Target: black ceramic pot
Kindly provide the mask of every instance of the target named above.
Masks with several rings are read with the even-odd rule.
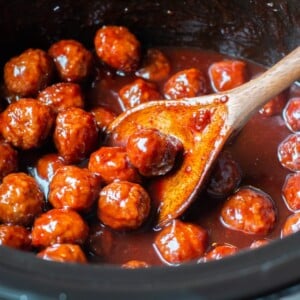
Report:
[[[125,25],[131,29],[145,45],[162,45],[195,46],[253,60],[264,65],[271,65],[282,56],[300,44],[300,8],[298,0],[276,0],[272,1],[256,0],[236,0],[138,1],[104,0],[86,1],[50,0],[30,1],[14,0],[6,1],[0,0],[0,40],[1,50],[0,63],[1,67],[8,58],[29,47],[48,48],[51,43],[61,38],[75,38],[90,46],[95,32],[102,24],[114,24]],[[32,255],[0,246],[0,298],[7,299],[195,299],[236,299],[257,297],[272,293],[300,282],[300,234],[296,234],[282,240],[277,240],[262,248],[252,251],[245,251],[222,260],[199,265],[192,263],[176,267],[154,267],[147,269],[128,270],[113,266],[101,265],[78,265],[54,263],[37,259]]]

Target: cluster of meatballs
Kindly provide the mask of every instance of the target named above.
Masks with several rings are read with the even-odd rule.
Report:
[[[145,102],[160,99],[178,99],[192,97],[214,91],[224,91],[235,87],[247,81],[246,63],[239,60],[229,60],[213,63],[207,75],[195,68],[179,71],[171,76],[171,64],[162,51],[151,48],[142,54],[140,42],[126,27],[104,26],[96,32],[94,41],[95,52],[88,50],[80,42],[73,40],[62,40],[52,44],[48,50],[30,49],[11,59],[4,65],[4,86],[7,103],[0,116],[0,243],[15,248],[34,251],[39,258],[63,262],[87,262],[86,248],[96,256],[110,250],[105,245],[110,243],[110,235],[101,230],[102,245],[94,249],[92,241],[99,232],[93,233],[89,226],[89,220],[95,216],[102,227],[117,231],[129,231],[138,229],[149,219],[152,205],[150,197],[143,183],[149,178],[164,175],[171,171],[179,154],[184,151],[181,141],[154,128],[142,128],[129,136],[125,147],[113,147],[102,143],[109,125],[116,117],[116,113],[104,106],[89,106],[82,87],[94,76],[95,60],[110,68],[120,76],[134,74],[135,80],[120,89],[118,95],[123,111]],[[250,234],[266,234],[272,230],[276,220],[276,213],[272,200],[266,193],[251,187],[240,188],[233,195],[241,180],[241,170],[228,153],[224,152],[220,157],[212,177],[207,187],[207,192],[214,197],[230,196],[222,208],[221,219],[225,226]],[[219,245],[210,250],[208,246],[208,231],[198,225],[178,220],[169,223],[156,234],[154,246],[163,263],[175,265],[194,259],[201,261],[216,259],[235,253],[238,249],[231,245]],[[46,148],[50,151],[37,158],[33,174],[19,169],[18,160],[22,153]],[[261,113],[271,115],[283,101],[279,96],[265,106]],[[147,261],[130,260],[122,266],[127,268],[148,267]],[[162,97],[156,83],[165,81]],[[262,240],[254,242],[253,247],[257,247],[268,241]],[[289,126],[296,126],[295,121],[291,121]],[[41,182],[46,183],[47,188],[41,187]],[[287,118],[292,114],[287,108]],[[237,210],[241,217],[237,219]]]

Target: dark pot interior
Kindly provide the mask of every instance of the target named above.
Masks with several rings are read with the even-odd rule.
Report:
[[[29,47],[38,47],[47,49],[51,43],[61,38],[75,38],[91,48],[95,31],[103,24],[112,24],[125,25],[134,32],[145,46],[160,45],[194,46],[252,60],[265,65],[271,65],[287,53],[300,44],[300,10],[298,0],[254,1],[225,0],[157,1],[113,1],[109,0],[95,1],[28,1],[1,1],[0,23],[1,41],[1,52],[0,63],[1,67],[8,58]],[[124,298],[169,299],[229,298],[252,297],[271,293],[300,281],[300,253],[298,249],[300,241],[300,235],[296,234],[283,240],[272,242],[265,247],[253,251],[241,253],[221,261],[208,263],[204,265],[187,264],[177,268],[158,267],[142,270],[126,270],[111,266],[90,265],[86,266],[59,264],[36,259],[33,255],[1,247],[0,252],[0,295],[6,299],[19,299],[23,294],[30,299],[88,299],[104,297],[111,299]]]

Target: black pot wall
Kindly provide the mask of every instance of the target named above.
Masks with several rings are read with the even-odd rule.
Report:
[[[10,57],[29,47],[38,47],[47,49],[52,42],[62,38],[76,38],[92,48],[93,34],[102,24],[115,24],[126,25],[137,35],[144,45],[161,45],[196,46],[254,60],[270,66],[283,55],[300,44],[300,9],[299,0],[266,1],[262,0],[218,0],[129,1],[115,0],[90,1],[84,0],[70,1],[54,0],[48,1],[0,0],[0,45],[1,49],[0,66]],[[176,268],[158,267],[140,270],[126,270],[115,267],[98,265],[88,266],[55,263],[36,259],[34,255],[0,247],[0,299],[20,299],[25,296],[29,299],[129,299],[188,299],[239,299],[261,295],[286,287],[300,281],[300,254],[298,250],[300,242],[300,235],[296,234],[281,241],[276,241],[260,249],[238,254],[220,261],[208,263],[203,265],[189,264]]]

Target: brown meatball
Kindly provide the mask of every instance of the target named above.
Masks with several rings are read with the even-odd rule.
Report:
[[[282,238],[292,234],[300,231],[300,212],[298,212],[293,214],[288,217],[283,225],[281,232],[281,236]]]
[[[278,149],[278,155],[279,161],[283,167],[284,167],[292,171],[300,171],[300,134],[292,134],[287,137],[279,144]]]
[[[134,107],[142,103],[144,103],[153,100],[157,100],[161,99],[160,93],[159,93],[155,84],[146,81],[142,79],[136,79],[135,81],[129,84],[124,86],[119,92],[119,96],[121,100],[123,107],[124,110]]]
[[[54,122],[54,116],[51,109],[47,106],[34,99],[25,98],[9,105],[6,110],[2,113],[0,122],[2,122],[1,131],[4,138],[14,146],[25,150],[41,146],[49,135]]]
[[[137,67],[140,60],[140,43],[137,39],[127,28],[120,26],[104,26],[97,31],[95,36],[94,41],[96,52],[98,56],[101,60],[115,69],[122,71],[126,73],[134,71]]]
[[[52,206],[56,208],[69,208],[81,212],[88,212],[98,197],[100,190],[100,177],[86,169],[80,168],[76,166],[65,166],[58,169],[54,175],[50,184],[49,190],[48,199]]]
[[[59,243],[83,244],[88,236],[88,226],[80,215],[76,212],[72,210],[68,209],[52,209],[45,213],[44,213],[34,220],[34,224],[32,228],[32,245],[36,247],[47,247]]]
[[[110,123],[116,118],[116,115],[110,110],[106,108],[102,107],[97,107],[95,108],[94,108],[90,111],[94,116],[98,127],[100,131],[105,132]]]
[[[37,256],[38,257],[45,260],[60,262],[75,263],[86,263],[87,259],[84,253],[79,245],[73,244],[69,244],[65,243],[67,244],[57,244],[49,246],[43,250],[38,253]]]
[[[146,262],[138,260],[131,260],[127,262],[122,265],[122,268],[129,269],[146,268],[150,267],[148,266],[150,265],[146,263]]]
[[[133,167],[129,160],[127,153],[124,148],[118,147],[102,147],[91,154],[88,165],[88,169],[93,172],[99,174],[106,184],[108,184],[116,180],[119,180],[135,182],[140,182],[140,177],[136,168]]]
[[[193,68],[189,69],[178,72],[168,79],[164,86],[164,94],[167,99],[178,99],[192,97],[208,93],[207,80],[204,75],[200,70]]]
[[[267,234],[274,227],[276,219],[276,214],[273,202],[269,195],[258,189],[251,187],[244,187],[239,189],[236,193],[229,197],[224,204],[221,213],[221,220],[225,226],[231,229],[244,232],[248,234]]]
[[[215,167],[210,178],[207,189],[206,189],[209,195],[216,198],[229,196],[228,195],[231,193],[237,188],[241,180],[241,170],[238,164],[234,161],[229,152],[225,151],[220,154]]]
[[[135,75],[144,79],[152,81],[161,81],[167,78],[170,72],[171,66],[170,68],[170,63],[169,61],[162,51],[155,49],[151,48],[153,49],[148,49],[146,56],[144,60],[140,69],[135,72]]]
[[[191,223],[184,223],[179,220],[174,220],[159,232],[155,239],[155,246],[158,253],[161,259],[165,262],[173,265],[179,264],[201,257],[204,253],[206,249],[207,245],[208,236],[206,230],[199,226]]]
[[[299,132],[300,130],[300,97],[293,97],[295,98],[291,98],[286,105],[283,112],[283,116],[286,124],[289,129],[294,132]]]
[[[2,181],[3,177],[9,174],[10,173],[17,171],[18,163],[18,154],[8,143],[4,141],[0,141],[0,182]]]
[[[44,197],[38,185],[34,179],[30,176],[24,173],[12,173],[4,177],[2,184],[0,186],[0,221],[3,223],[9,223],[17,225],[22,225],[26,226],[31,224],[34,218],[42,212],[44,201]]]
[[[238,252],[238,248],[235,246],[228,244],[224,244],[226,245],[217,245],[211,250],[206,254],[202,261],[207,262],[205,261],[215,260],[219,260],[227,256],[228,256],[232,255]]]
[[[66,165],[66,164],[62,157],[55,153],[50,153],[41,157],[38,161],[36,165],[36,170],[39,177],[45,180],[50,181],[57,170],[59,168]]]
[[[286,97],[285,93],[281,93],[270,100],[259,110],[259,113],[263,115],[268,117],[276,115],[281,114],[282,111],[286,103]]]
[[[81,87],[75,83],[58,83],[48,87],[39,93],[37,99],[43,103],[50,106],[56,114],[57,113],[67,108],[71,107],[75,107],[84,108],[84,100],[83,95],[81,91]]]
[[[80,42],[73,40],[60,40],[52,45],[49,50],[48,53],[53,59],[55,63],[60,79],[64,81],[71,82],[80,82],[86,79],[90,75],[92,66],[92,56],[91,52],[86,49]]]
[[[138,184],[125,181],[120,181],[118,182],[114,182],[104,187],[101,192],[99,197],[97,214],[99,219],[106,225],[114,229],[120,230],[127,229],[135,229],[141,226],[148,216],[150,211],[150,198],[147,192]]]
[[[222,61],[216,62],[210,66],[209,71],[208,70],[211,83],[213,87],[216,92],[222,91],[226,91],[234,88],[246,82],[247,80],[247,72],[246,68],[247,66],[245,62],[237,60],[226,60]]]
[[[52,78],[53,72],[53,63],[50,57],[43,50],[37,49],[28,49],[18,56],[11,59],[5,64],[4,69],[4,80],[6,87],[10,93],[18,95],[22,97],[35,96],[38,92],[46,87],[50,82]]]
[[[64,159],[68,163],[73,163],[78,162],[86,158],[94,149],[97,144],[98,138],[98,128],[95,119],[93,115],[79,108],[72,107],[60,112],[57,116],[56,121],[56,125],[54,133],[54,142],[57,149],[59,153]]]
[[[22,250],[29,250],[31,246],[31,242],[30,233],[25,227],[17,225],[9,225],[1,224],[0,227],[0,245],[4,245],[10,247],[11,247]]]
[[[129,136],[128,142],[126,147],[126,151],[131,162],[133,166],[135,166],[142,175],[147,176],[155,176],[164,175],[172,169],[174,165],[176,156],[183,146],[179,140],[169,135],[164,134],[156,129],[148,128],[150,129],[142,129],[137,131]]]
[[[288,207],[291,211],[296,211],[300,209],[300,173],[292,173],[294,174],[290,174],[286,177],[285,182],[283,186],[282,193],[284,199]]]

